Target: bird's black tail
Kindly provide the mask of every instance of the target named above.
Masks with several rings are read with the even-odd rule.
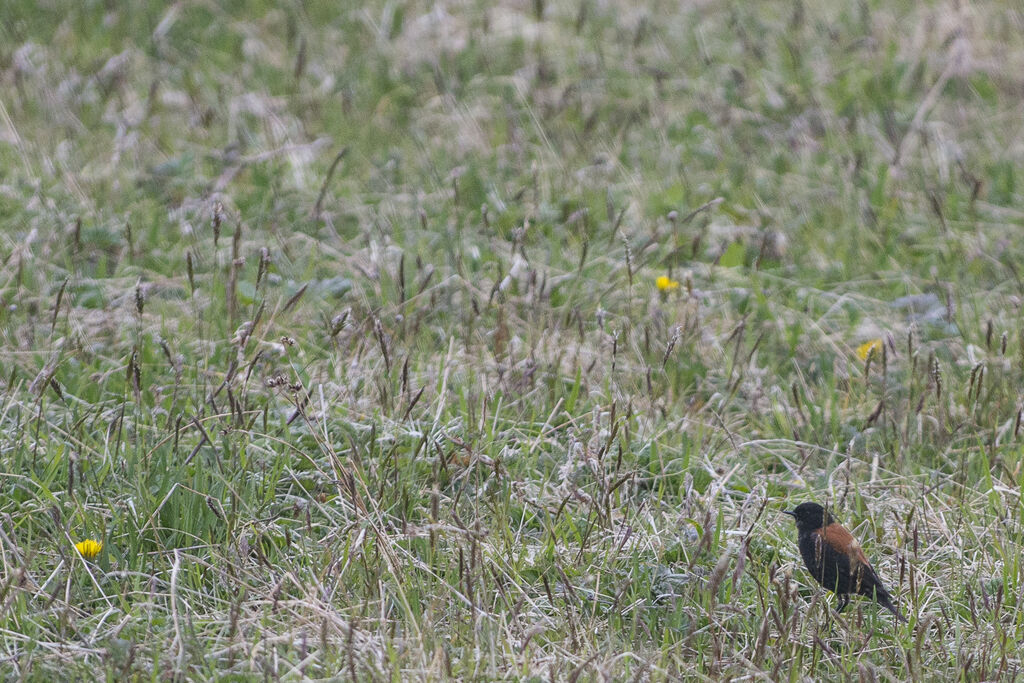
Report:
[[[889,610],[894,616],[898,622],[907,623],[907,619],[901,614],[896,606],[892,601],[891,597],[884,589],[876,590],[875,598],[879,604]]]
[[[867,597],[872,598],[892,613],[898,622],[902,622],[907,623],[907,619],[901,614],[895,605],[891,596],[878,578],[874,571],[869,569],[861,578],[862,582],[859,588],[859,592]]]

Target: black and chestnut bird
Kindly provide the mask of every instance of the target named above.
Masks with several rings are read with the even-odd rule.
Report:
[[[866,596],[873,599],[893,613],[897,620],[906,621],[892,601],[892,597],[881,582],[857,541],[848,530],[833,520],[821,505],[811,502],[801,504],[791,511],[781,511],[795,519],[799,535],[799,550],[808,570],[814,579],[825,588],[837,594],[838,600],[837,611],[841,612],[848,605],[850,593]]]

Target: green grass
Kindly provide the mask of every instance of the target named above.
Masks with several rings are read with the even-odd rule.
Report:
[[[1020,426],[1024,377],[1020,115],[1021,14],[999,4],[653,2],[642,8],[590,0],[445,3],[372,1],[334,6],[296,3],[6,3],[0,38],[0,669],[10,679],[675,680],[679,679],[992,680],[1019,676],[1024,638],[1024,453]],[[807,499],[828,503],[859,538],[911,623],[901,626],[864,599],[840,616],[800,565],[793,524],[777,513]],[[104,551],[88,562],[73,547],[86,537],[103,541]],[[885,349],[865,363],[855,350],[877,337]],[[659,292],[659,275],[680,284]]]

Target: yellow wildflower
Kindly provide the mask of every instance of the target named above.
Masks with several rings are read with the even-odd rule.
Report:
[[[75,547],[82,556],[86,559],[92,559],[100,553],[103,547],[103,542],[90,539],[87,539],[76,544]]]
[[[880,354],[882,350],[883,339],[873,339],[861,344],[856,350],[856,354],[862,361],[866,361],[872,354]]]
[[[662,275],[657,278],[655,283],[658,290],[663,291],[678,289],[680,282],[671,279],[667,276]]]

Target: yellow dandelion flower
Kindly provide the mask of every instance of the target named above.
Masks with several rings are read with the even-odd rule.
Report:
[[[100,553],[103,547],[103,542],[90,539],[87,539],[76,544],[75,547],[82,556],[86,559],[92,559]]]
[[[857,347],[856,352],[857,356],[863,361],[865,361],[873,354],[880,354],[882,350],[883,339],[874,339],[866,342]]]
[[[678,281],[671,279],[667,276],[662,275],[657,278],[655,283],[658,290],[663,291],[678,289],[680,284]]]

